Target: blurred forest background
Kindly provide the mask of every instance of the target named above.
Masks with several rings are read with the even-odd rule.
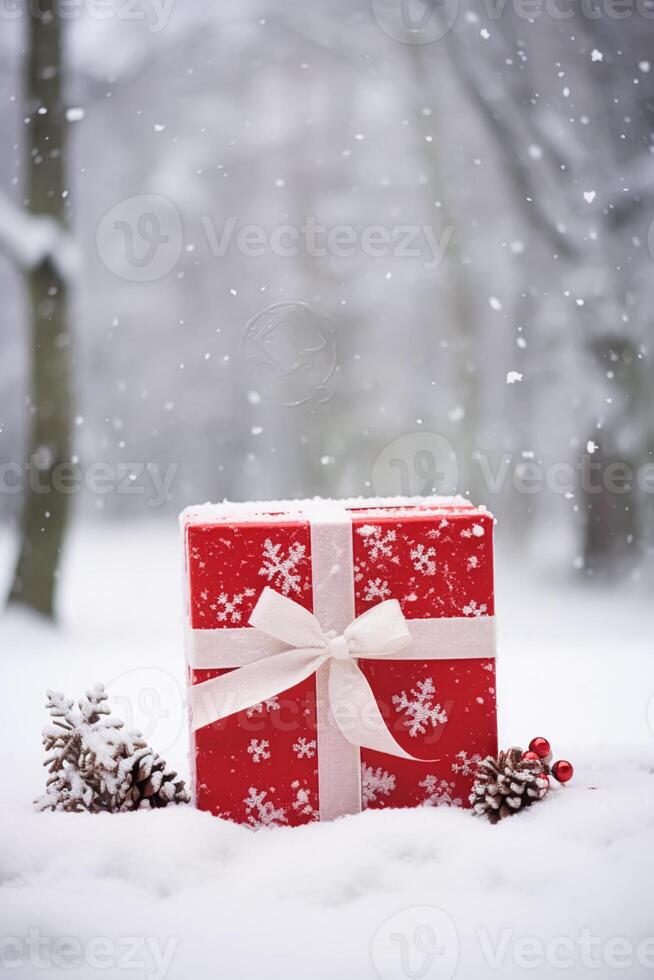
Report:
[[[0,520],[13,527],[18,557],[12,597],[50,613],[52,577],[71,521],[173,521],[178,509],[205,500],[457,490],[488,506],[502,521],[501,540],[541,553],[549,549],[561,574],[651,577],[654,536],[654,378],[651,356],[654,310],[654,69],[654,6],[616,2],[546,3],[391,0],[79,0],[59,9],[55,1],[2,0],[0,16],[0,188],[0,466]],[[81,475],[98,463],[117,478],[108,492],[62,492],[53,483],[55,468],[70,463]],[[454,480],[447,445],[454,448],[459,478]],[[19,471],[27,458],[40,484]]]

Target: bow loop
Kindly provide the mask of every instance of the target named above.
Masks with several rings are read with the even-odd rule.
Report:
[[[323,651],[328,645],[328,639],[314,615],[296,602],[268,587],[264,587],[249,619],[249,624],[267,634],[291,647],[300,648],[315,648]]]
[[[395,598],[380,603],[365,612],[345,628],[345,634],[352,657],[382,657],[395,653],[408,645],[411,641],[411,636],[399,603]]]

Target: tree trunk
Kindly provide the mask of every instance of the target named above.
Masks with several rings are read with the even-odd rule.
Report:
[[[589,350],[603,375],[610,367],[615,388],[613,398],[623,408],[606,421],[602,430],[592,429],[587,442],[599,441],[600,448],[592,457],[596,474],[588,473],[582,487],[584,539],[584,568],[588,574],[620,574],[629,569],[638,557],[640,495],[635,478],[641,460],[639,450],[639,419],[646,417],[646,402],[639,352],[632,342],[622,337],[605,335],[589,344]]]
[[[61,484],[62,464],[70,462],[71,442],[71,356],[66,283],[56,260],[48,257],[26,274],[31,332],[31,422],[21,530],[21,544],[9,601],[23,604],[49,617],[54,617],[54,596],[69,508],[69,498]],[[27,20],[29,26],[25,116],[29,118],[26,167],[27,171],[27,204],[30,214],[47,217],[63,225],[65,219],[65,114],[62,99],[62,79],[61,24],[56,0],[41,0],[37,6],[30,5]]]

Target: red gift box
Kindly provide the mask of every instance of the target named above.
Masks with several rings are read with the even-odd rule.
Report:
[[[497,751],[495,680],[492,515],[460,498],[413,499],[406,501],[347,501],[323,507],[315,502],[205,505],[182,513],[186,560],[189,680],[192,709],[191,766],[197,807],[250,826],[296,825],[366,808],[467,805],[475,762]],[[403,614],[414,643],[401,652],[354,660],[367,681],[388,731],[405,757],[354,745],[341,716],[349,705],[324,704],[331,661],[290,688],[236,711],[222,708],[223,718],[205,713],[197,695],[212,692],[210,680],[235,672],[231,678],[247,688],[248,664],[274,659],[276,648],[264,648],[264,635],[247,624],[266,587],[309,611],[345,608],[332,633],[341,633],[352,618],[376,607]],[[345,795],[332,788],[340,779],[350,783]],[[325,607],[324,586],[331,588]],[[219,648],[222,659],[212,659]]]

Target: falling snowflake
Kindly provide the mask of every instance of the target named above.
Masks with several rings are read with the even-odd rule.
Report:
[[[310,817],[311,820],[319,820],[319,812],[314,806],[311,800],[311,791],[307,788],[301,786],[299,781],[295,780],[290,787],[295,791],[296,797],[292,804],[292,808],[303,815]]]
[[[454,798],[452,794],[454,790],[454,783],[429,774],[417,784],[421,787],[425,789],[426,795],[422,805],[431,807],[446,806],[450,806],[461,807],[462,801],[459,797]]]
[[[435,561],[436,551],[433,547],[426,547],[422,544],[419,544],[409,552],[412,560],[414,569],[424,575],[431,576],[436,573],[437,566]]]
[[[259,740],[252,738],[248,746],[247,751],[253,758],[253,763],[259,763],[263,760],[270,759],[271,753],[268,751],[270,744],[268,740]]]
[[[479,565],[479,561],[477,556],[470,556],[467,560],[467,570],[470,571],[478,567]]]
[[[393,695],[392,703],[396,705],[396,711],[406,713],[405,725],[409,728],[410,737],[415,737],[426,732],[429,725],[434,728],[439,724],[445,724],[448,719],[447,713],[439,703],[433,703],[436,693],[434,683],[430,676],[417,682],[417,686],[410,691],[409,697],[403,689],[399,695]]]
[[[240,609],[244,598],[254,596],[256,593],[254,589],[248,588],[240,593],[232,594],[231,598],[227,593],[221,593],[218,597],[215,604],[211,604],[211,609],[216,611],[216,617],[219,622],[224,622],[239,623],[242,618],[242,613]]]
[[[316,753],[316,749],[317,745],[316,740],[309,740],[300,736],[298,740],[292,747],[296,754],[298,759],[307,758],[313,758]]]
[[[265,712],[270,712],[280,710],[280,706],[278,702],[278,696],[275,695],[271,698],[257,704],[251,707],[246,710],[246,716],[250,718],[257,714],[262,714]]]
[[[395,530],[389,530],[382,534],[382,527],[378,525],[364,525],[356,530],[361,537],[369,556],[373,561],[377,561],[383,558],[389,558],[396,563],[400,560],[393,556],[393,542],[395,542],[397,536]]]
[[[290,592],[301,593],[300,584],[301,577],[297,570],[298,565],[305,559],[305,546],[296,542],[289,548],[287,557],[283,557],[282,544],[273,544],[269,537],[264,543],[263,562],[258,574],[266,577],[268,582],[280,589],[286,597]]]
[[[477,524],[473,524],[472,528],[465,528],[460,531],[460,536],[464,538],[478,537],[482,537],[486,534],[482,525],[475,523]]]
[[[466,776],[473,774],[477,766],[481,761],[481,755],[475,754],[469,757],[465,751],[460,751],[455,757],[456,761],[451,764],[452,772]]]
[[[361,786],[362,804],[365,809],[369,804],[377,801],[378,795],[383,796],[388,796],[395,788],[396,783],[395,776],[391,774],[379,767],[375,770],[370,766],[362,764],[361,769]]]
[[[281,808],[276,808],[272,802],[264,800],[268,794],[263,790],[259,791],[254,787],[249,787],[248,796],[243,800],[247,813],[247,821],[252,827],[276,826],[287,822],[285,811]]]
[[[465,616],[470,616],[479,617],[486,614],[487,610],[487,604],[477,604],[476,600],[472,600],[462,608],[462,611]]]
[[[388,581],[377,578],[373,580],[370,579],[365,589],[364,596],[365,601],[372,601],[377,600],[382,601],[390,597],[391,591],[388,585]]]

